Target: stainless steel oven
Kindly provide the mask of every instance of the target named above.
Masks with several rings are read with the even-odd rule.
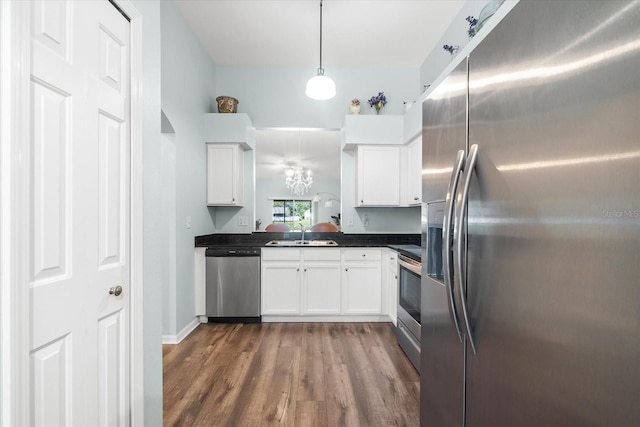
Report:
[[[417,370],[420,371],[420,343],[421,331],[420,318],[421,296],[421,273],[422,267],[421,262],[413,259],[399,253],[398,258],[398,310],[396,333],[399,344],[411,361]]]

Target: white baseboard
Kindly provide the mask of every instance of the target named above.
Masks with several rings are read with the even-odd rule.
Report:
[[[285,322],[337,322],[335,323],[344,322],[388,322],[392,321],[388,315],[336,315],[312,316],[304,315],[306,316],[267,315],[262,315],[262,323]]]
[[[187,325],[176,335],[162,335],[162,344],[178,344],[188,336],[201,322],[199,318],[195,318]]]

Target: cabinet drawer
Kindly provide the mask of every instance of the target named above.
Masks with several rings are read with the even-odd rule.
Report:
[[[343,261],[381,261],[381,249],[373,248],[356,248],[352,249],[343,249]]]
[[[316,248],[314,249],[303,249],[303,259],[306,261],[340,261],[340,249],[334,249]]]
[[[273,249],[266,248],[261,249],[261,256],[263,261],[299,261],[301,253],[300,249],[294,248],[271,248]]]

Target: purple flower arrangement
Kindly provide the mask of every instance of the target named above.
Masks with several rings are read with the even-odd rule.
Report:
[[[382,108],[387,102],[384,92],[379,92],[377,96],[373,96],[367,101],[370,107],[375,107],[376,111],[376,114],[380,114],[379,113]]]
[[[478,24],[478,20],[472,16],[468,16],[467,15],[466,20],[468,23],[469,27],[467,32],[470,39],[471,38],[476,34],[476,25]]]
[[[457,45],[449,45],[445,44],[443,47],[443,49],[447,51],[452,55],[454,55],[454,52],[457,52],[459,48],[459,46]]]

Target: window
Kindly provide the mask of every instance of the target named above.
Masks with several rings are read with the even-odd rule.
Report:
[[[273,222],[284,222],[293,230],[301,230],[301,225],[308,228],[311,224],[312,200],[273,200]]]

